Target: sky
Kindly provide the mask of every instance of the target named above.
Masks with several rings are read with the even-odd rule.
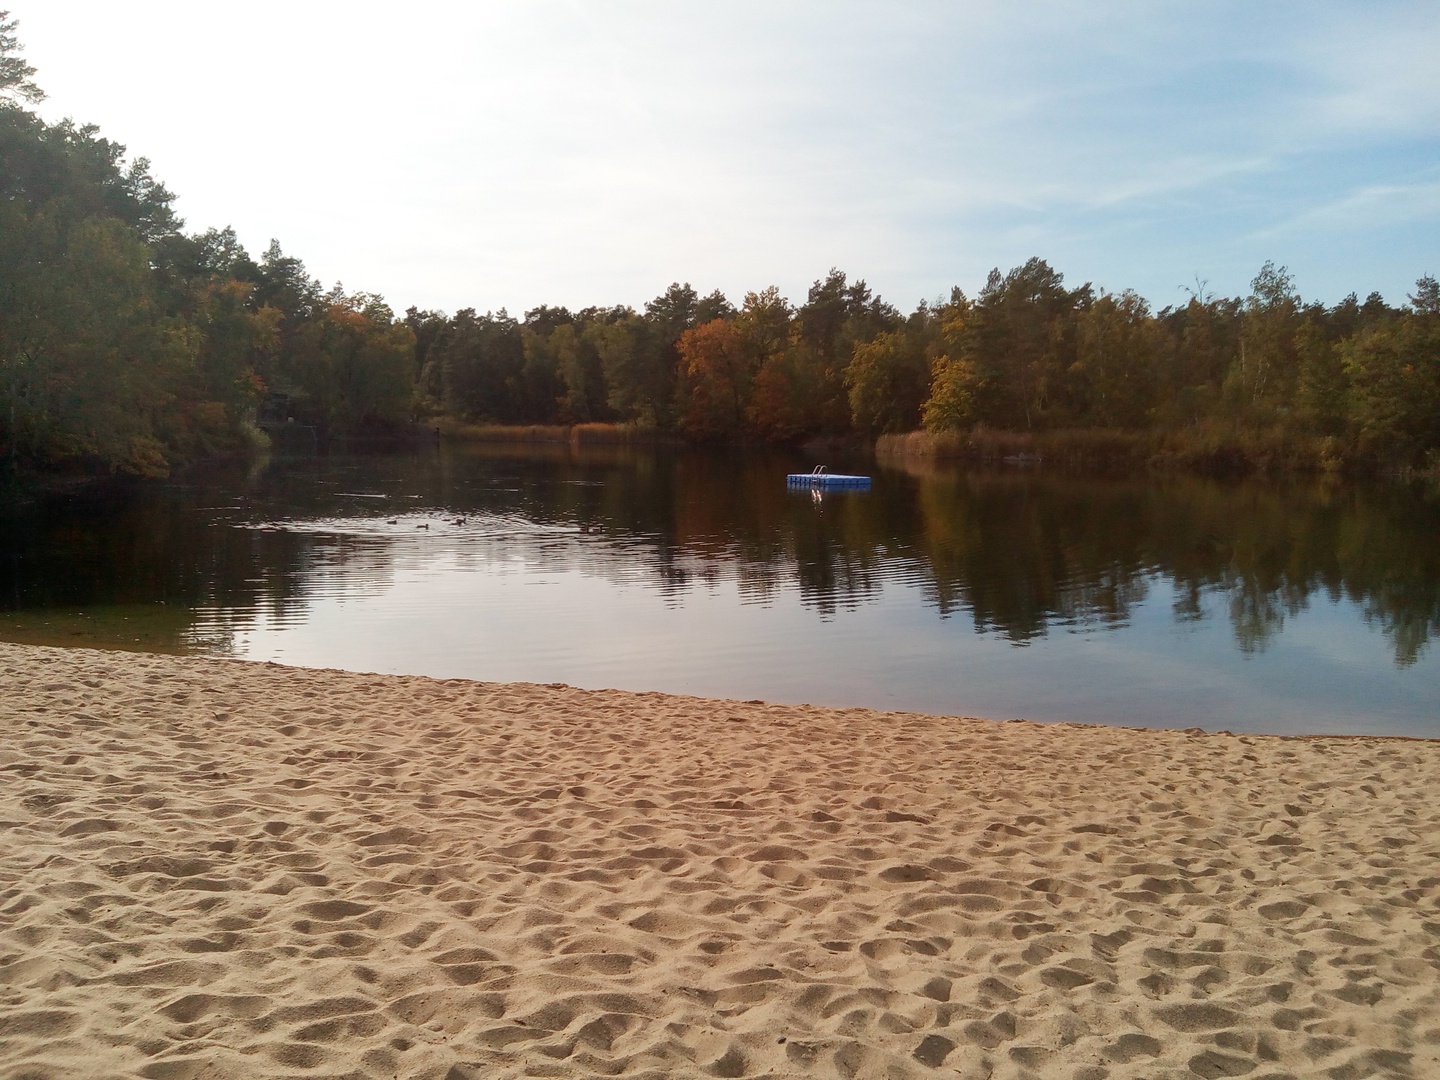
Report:
[[[72,116],[149,159],[191,230],[230,225],[257,256],[274,237],[328,286],[382,293],[394,307],[525,311],[541,304],[640,306],[676,280],[739,298],[772,284],[799,303],[811,283],[837,266],[906,311],[957,286],[974,296],[992,267],[1011,268],[1038,254],[1075,284],[1140,291],[1157,308],[1188,300],[1187,289],[1241,296],[1265,260],[1288,266],[1303,297],[1332,304],[1353,291],[1403,303],[1420,275],[1440,273],[1440,8],[1433,0],[1183,2],[1064,0],[763,0],[521,0],[196,3],[192,0],[6,0],[53,120]]]

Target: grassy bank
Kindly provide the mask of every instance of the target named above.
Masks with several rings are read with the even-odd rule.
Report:
[[[879,436],[873,446],[877,457],[980,462],[992,464],[1040,464],[1093,471],[1133,472],[1151,470],[1217,475],[1305,473],[1320,474],[1387,475],[1440,482],[1440,461],[1426,469],[1396,469],[1361,453],[1341,439],[1303,434],[1280,428],[1249,430],[1221,424],[1210,424],[1165,431],[1140,431],[1094,428],[1023,432],[979,427],[966,431],[933,432],[921,431]],[[452,417],[436,417],[428,425],[443,438],[466,442],[527,446],[648,446],[684,444],[683,439],[633,424],[593,423],[570,425],[510,425],[471,423]],[[812,458],[866,452],[866,441],[859,435],[817,437],[800,445]]]
[[[467,422],[453,417],[437,417],[430,423],[443,438],[475,442],[568,444],[573,445],[651,445],[667,440],[652,429],[642,428],[635,424],[589,423],[570,425],[508,425]]]
[[[1364,471],[1365,463],[1348,456],[1336,440],[1300,435],[1278,430],[1254,432],[1216,426],[1160,432],[1142,432],[1107,429],[1066,429],[1043,432],[1018,432],[977,428],[969,431],[935,432],[918,431],[878,438],[876,456],[906,457],[1015,463],[1043,463],[1091,469],[1131,470],[1153,468],[1220,474],[1235,474],[1298,471],[1303,472]]]

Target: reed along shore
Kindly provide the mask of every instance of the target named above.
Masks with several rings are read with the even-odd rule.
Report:
[[[1285,738],[985,720],[297,669],[251,663],[0,644],[0,1075],[11,1077],[271,1078],[718,1077],[1310,1078],[1435,1077],[1440,1068],[1440,742],[1373,738]]]

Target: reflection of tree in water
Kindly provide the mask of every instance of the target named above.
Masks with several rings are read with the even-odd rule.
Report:
[[[852,512],[860,505],[854,498],[830,500],[830,504],[812,503],[810,515],[800,515],[793,532],[793,553],[801,600],[828,619],[844,608],[853,608],[878,593],[880,573],[874,549],[854,540],[854,528],[847,528],[847,519],[857,516]]]
[[[1145,561],[1131,522],[1136,510],[1134,497],[1097,501],[1068,484],[1050,485],[1031,475],[940,474],[921,479],[918,497],[917,557],[931,570],[934,601],[944,616],[968,607],[978,631],[1001,633],[1019,644],[1044,635],[1052,623],[1117,626],[1128,622],[1133,606],[1146,595]]]
[[[118,618],[144,630],[145,647],[168,651],[229,652],[236,631],[253,627],[257,615],[278,626],[304,619],[317,591],[361,593],[386,588],[393,574],[389,544],[372,539],[230,526],[249,517],[209,491],[169,485],[162,487],[99,489],[44,505],[22,519],[8,519],[0,529],[0,562],[7,570],[0,610],[11,613],[84,612],[93,629],[76,644],[127,642]]]
[[[1175,592],[1174,612],[1178,621],[1203,618],[1207,594],[1225,597],[1239,648],[1260,651],[1316,595],[1355,601],[1394,643],[1397,664],[1410,665],[1440,627],[1440,551],[1431,539],[1440,533],[1440,508],[1397,486],[1341,487],[1320,483],[1222,483],[1189,478],[1110,480],[1041,473],[983,473],[916,469],[912,557],[928,572],[927,593],[943,616],[968,608],[978,630],[1001,633],[1017,643],[1034,639],[1056,624],[1123,625],[1154,575],[1169,579]]]
[[[747,602],[769,602],[789,583],[796,583],[802,602],[828,618],[843,609],[855,607],[878,590],[875,550],[857,541],[856,532],[871,521],[862,512],[857,523],[857,500],[842,497],[819,500],[787,491],[783,483],[784,466],[769,457],[697,456],[684,457],[669,480],[674,486],[674,543],[693,557],[725,565]]]
[[[1435,503],[1414,498],[1409,492],[1399,488],[1378,491],[1370,502],[1368,513],[1350,513],[1334,532],[1344,574],[1330,585],[1334,596],[1343,593],[1362,607],[1367,622],[1378,625],[1394,645],[1398,665],[1413,665],[1433,636],[1440,632],[1440,542],[1440,510]]]
[[[251,629],[260,621],[274,629],[304,623],[316,598],[358,598],[379,593],[392,585],[396,571],[396,551],[394,543],[378,538],[350,536],[342,532],[296,531],[283,528],[226,528],[215,538],[212,574],[204,587],[191,640],[215,642],[232,639],[235,632]]]
[[[1354,602],[1391,639],[1397,664],[1411,665],[1440,626],[1440,555],[1432,539],[1440,528],[1440,508],[1400,486],[1340,487],[1320,483],[1288,486],[1208,484],[1191,480],[1168,519],[1162,546],[1176,554],[1164,568],[1186,594],[1220,591],[1227,595],[1238,644],[1245,651],[1261,650],[1282,629],[1286,618],[1304,610],[1315,596]],[[1204,538],[1201,543],[1186,547],[1184,536]]]
[[[770,460],[696,456],[648,474],[656,490],[629,489],[624,518],[669,537],[679,558],[725,567],[747,600],[768,600],[793,581],[802,602],[825,616],[874,600],[888,583],[916,585],[945,618],[967,610],[978,631],[998,633],[1017,643],[1033,640],[1056,626],[1109,628],[1126,625],[1156,579],[1169,579],[1179,620],[1204,618],[1207,595],[1225,600],[1239,647],[1260,650],[1316,595],[1355,600],[1392,638],[1400,664],[1412,662],[1440,625],[1440,566],[1429,539],[1440,525],[1438,508],[1397,487],[1342,488],[1316,483],[1215,482],[1189,478],[1114,480],[1039,473],[924,470],[912,480],[890,474],[869,495],[814,500],[785,492],[775,480],[782,467]]]
[[[201,631],[217,642],[258,614],[273,626],[304,618],[317,595],[358,595],[390,587],[401,569],[433,556],[435,545],[404,543],[414,526],[385,531],[385,518],[396,513],[468,514],[492,523],[489,538],[446,549],[458,567],[482,570],[504,563],[532,570],[589,574],[614,583],[640,583],[679,605],[695,590],[732,582],[744,603],[771,603],[787,589],[825,619],[877,599],[887,587],[915,588],[945,619],[968,611],[976,630],[1025,644],[1057,628],[1125,626],[1157,578],[1170,582],[1177,621],[1206,618],[1212,596],[1228,614],[1241,650],[1262,650],[1316,596],[1352,601],[1392,642],[1399,665],[1413,664],[1440,626],[1440,507],[1402,487],[1208,482],[1190,478],[1112,480],[1033,472],[980,472],[914,467],[915,475],[884,473],[871,493],[814,499],[786,491],[779,477],[795,462],[768,456],[545,448],[532,454],[503,449],[351,460],[315,459],[76,506],[0,526],[0,610],[166,603],[207,613]],[[246,527],[267,521],[323,524],[276,530]],[[355,491],[383,494],[384,500],[356,500]],[[349,523],[326,534],[324,520]]]
[[[1240,576],[1230,589],[1229,612],[1237,643],[1242,652],[1249,654],[1264,650],[1274,636],[1282,630],[1286,615],[1296,615],[1307,606],[1307,595],[1298,595],[1291,589],[1266,589],[1258,581]]]

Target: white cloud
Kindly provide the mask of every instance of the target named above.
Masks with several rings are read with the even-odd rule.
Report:
[[[1416,222],[1440,222],[1440,179],[1421,182],[1402,184],[1363,185],[1333,201],[1316,206],[1255,234],[1260,239],[1284,238],[1288,234],[1320,230],[1333,231],[1372,230],[1379,227]]]
[[[1346,15],[1323,24],[1323,31],[1301,37],[1297,50],[1300,63],[1325,85],[1315,98],[1308,122],[1312,130],[1371,139],[1381,136],[1410,135],[1433,136],[1440,124],[1440,8],[1434,3],[1393,3],[1347,7]]]
[[[323,278],[385,292],[395,303],[445,307],[642,302],[677,277],[733,293],[775,282],[794,297],[831,265],[841,265],[904,305],[959,283],[973,290],[988,267],[1041,253],[1076,278],[1100,277],[1147,292],[1201,272],[1223,290],[1242,288],[1253,268],[1247,245],[1358,190],[1395,185],[1382,154],[1368,167],[1343,156],[1359,147],[1434,156],[1440,16],[1421,4],[1325,5],[1007,3],[734,2],[723,5],[559,0],[391,5],[255,1],[240,8],[164,1],[51,0],[15,11],[53,115],[74,114],[151,158],[193,227],[232,223],[253,249],[276,236]],[[1308,280],[1336,279],[1335,296],[1389,281],[1337,282],[1342,270],[1414,278],[1408,252],[1378,253],[1368,265],[1306,271]],[[1248,269],[1229,282],[1238,247]]]

